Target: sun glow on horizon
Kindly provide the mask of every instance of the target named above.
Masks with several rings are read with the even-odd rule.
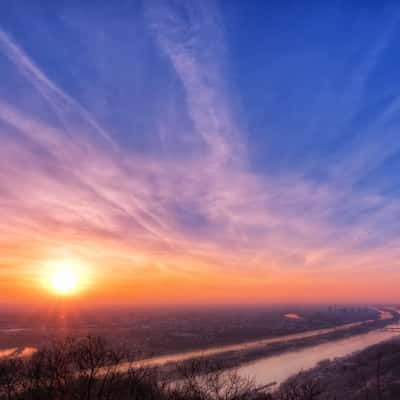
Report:
[[[86,287],[87,275],[86,270],[81,262],[74,260],[62,260],[52,262],[47,265],[43,272],[44,284],[45,287],[54,294],[61,296],[71,296],[76,294]]]
[[[51,281],[52,289],[57,293],[64,295],[68,295],[73,293],[76,291],[78,283],[78,278],[76,272],[72,269],[60,268],[55,271],[52,276]]]

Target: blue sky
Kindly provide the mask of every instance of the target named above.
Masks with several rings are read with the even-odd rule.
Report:
[[[321,173],[330,167],[334,157],[341,159],[360,150],[356,144],[373,146],[376,141],[383,143],[376,128],[369,135],[373,122],[396,100],[398,87],[396,80],[398,61],[396,42],[398,34],[398,11],[394,5],[383,2],[378,8],[376,2],[367,8],[344,2],[334,2],[329,6],[320,2],[310,2],[305,6],[286,3],[266,9],[262,2],[253,2],[232,18],[237,29],[231,27],[232,43],[233,73],[240,92],[250,129],[261,146],[261,169],[266,159],[272,159],[270,167],[294,168],[293,164],[309,164]],[[365,137],[360,144],[360,135]]]
[[[36,279],[37,264],[63,254],[84,259],[99,272],[112,263],[118,277],[145,276],[191,276],[206,272],[217,281],[229,270],[238,282],[249,276],[270,282],[275,298],[286,300],[285,279],[298,278],[300,282],[325,281],[327,298],[341,295],[353,300],[350,291],[338,292],[339,280],[365,274],[365,283],[353,282],[354,293],[364,298],[371,290],[376,299],[394,299],[395,289],[385,290],[389,272],[392,282],[398,282],[400,248],[399,191],[400,142],[398,130],[400,99],[399,65],[400,9],[396,2],[379,2],[199,1],[145,1],[95,2],[5,1],[0,19],[0,157],[1,210],[0,241],[8,251],[0,262],[5,277],[10,270],[23,271],[28,280]],[[307,300],[308,283],[297,295]],[[269,300],[258,293],[254,300]]]

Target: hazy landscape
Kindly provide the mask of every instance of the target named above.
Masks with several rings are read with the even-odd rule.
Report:
[[[379,319],[379,310],[364,306],[334,306],[274,307],[260,306],[256,307],[244,306],[173,307],[159,308],[130,308],[67,309],[61,306],[45,313],[40,309],[35,312],[18,310],[3,311],[0,316],[0,343],[2,347],[34,347],[46,344],[49,340],[69,336],[84,336],[90,334],[126,344],[148,355],[157,355],[201,349],[244,342],[333,327],[356,322]],[[300,318],[286,317],[288,313],[300,316]]]
[[[227,382],[235,386],[235,393],[227,398],[285,398],[284,390],[301,391],[300,386],[318,388],[312,398],[323,399],[347,389],[334,383],[354,377],[337,377],[339,370],[354,362],[352,358],[339,361],[338,357],[348,357],[371,346],[383,343],[400,333],[399,314],[396,306],[360,306],[348,305],[251,307],[247,306],[169,307],[164,308],[114,309],[69,310],[65,303],[45,315],[42,310],[26,312],[17,309],[2,313],[0,330],[2,350],[0,354],[6,376],[9,360],[26,360],[38,358],[35,362],[43,363],[49,356],[52,363],[59,363],[78,356],[67,356],[69,347],[79,346],[79,357],[87,351],[95,353],[94,379],[101,386],[110,384],[109,392],[102,393],[95,383],[89,395],[81,388],[81,397],[92,396],[99,398],[148,398],[130,396],[124,392],[129,385],[139,385],[128,380],[146,370],[145,376],[163,384],[155,398],[191,397],[193,379],[197,382],[200,398],[224,398]],[[55,392],[49,396],[61,396],[60,384],[38,382],[28,390]],[[218,374],[219,392],[210,395],[210,383],[196,380]],[[357,383],[367,393],[372,390],[366,382],[377,378],[367,367],[365,382],[359,376]],[[118,382],[118,390],[105,379],[100,371],[105,368]],[[396,384],[391,377],[385,377],[385,390],[395,391]],[[293,399],[309,399],[309,395],[298,392]],[[4,393],[11,390],[5,379],[1,389]],[[244,391],[240,396],[236,393],[236,385]],[[13,396],[18,398],[18,389],[12,388]],[[87,385],[85,369],[81,378]],[[54,379],[64,381],[68,377],[62,376]],[[361,367],[368,364],[357,360]],[[326,388],[325,381],[329,383],[327,391],[321,389]],[[80,358],[72,363],[80,364]],[[28,364],[25,368],[33,368]]]

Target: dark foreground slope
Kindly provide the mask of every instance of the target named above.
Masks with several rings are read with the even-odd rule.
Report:
[[[178,367],[173,376],[179,380],[171,383],[164,371],[154,368],[142,367],[137,363],[125,364],[133,357],[127,351],[110,347],[103,339],[95,337],[86,337],[82,339],[70,339],[59,341],[39,350],[30,358],[22,358],[15,355],[0,360],[0,399],[15,400],[148,400],[395,400],[400,399],[400,339],[374,346],[350,357],[321,363],[314,369],[304,372],[282,384],[276,392],[268,393],[268,388],[257,388],[251,381],[240,376],[233,370],[226,371],[207,361],[194,361]]]
[[[0,399],[15,400],[157,400],[209,400],[213,399],[238,400],[269,399],[268,394],[258,393],[250,380],[241,378],[235,371],[226,372],[205,361],[194,361],[191,365],[180,368],[179,381],[172,383],[155,368],[140,367],[137,363],[125,364],[133,356],[122,349],[113,349],[101,338],[87,337],[82,339],[70,339],[54,342],[49,346],[41,349],[28,358],[20,357],[16,354],[0,361]]]

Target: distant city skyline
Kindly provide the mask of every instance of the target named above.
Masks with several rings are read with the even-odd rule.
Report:
[[[36,305],[60,297],[87,304],[330,303],[396,302],[400,280],[400,140],[399,127],[400,91],[399,68],[400,7],[394,2],[353,2],[225,1],[199,1],[65,2],[5,0],[0,18],[0,302]]]

